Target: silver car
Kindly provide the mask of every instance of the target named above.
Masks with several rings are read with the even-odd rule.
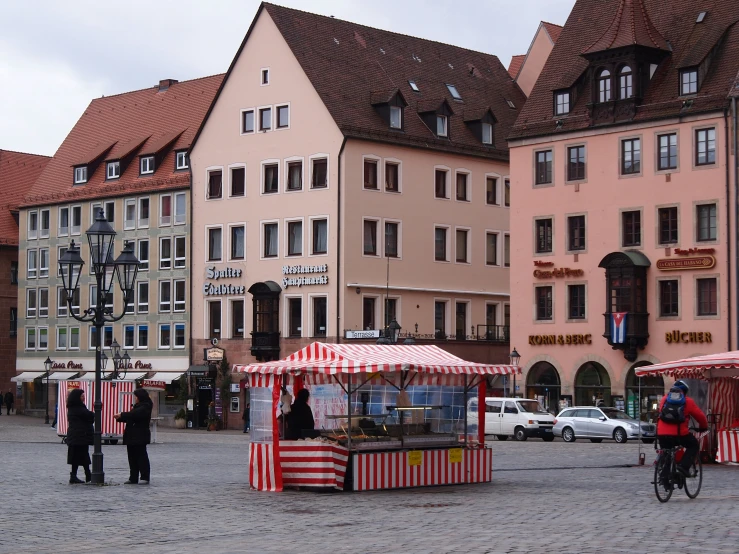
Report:
[[[640,422],[630,416],[624,412],[615,408],[586,406],[567,408],[561,411],[554,420],[553,435],[562,437],[565,442],[573,442],[578,438],[588,438],[591,442],[600,443],[604,439],[612,439],[619,443],[626,443],[627,441],[641,438],[643,443],[653,443],[656,435],[656,425],[648,423],[641,422],[641,435],[639,433]]]

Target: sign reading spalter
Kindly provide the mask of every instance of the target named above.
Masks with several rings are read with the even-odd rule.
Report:
[[[241,285],[221,284],[215,284],[211,282],[207,282],[203,284],[203,292],[204,296],[228,295],[243,295],[245,292],[245,286]],[[206,279],[214,281],[221,279],[240,279],[242,275],[242,270],[237,268],[232,268],[228,267],[220,270],[214,266],[206,268]]]

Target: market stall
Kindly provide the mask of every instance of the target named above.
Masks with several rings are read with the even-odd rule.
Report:
[[[234,365],[234,371],[246,373],[251,392],[250,485],[257,490],[280,490],[284,487],[328,487],[343,490],[372,490],[448,484],[490,482],[492,467],[492,452],[484,443],[484,417],[478,418],[483,424],[474,430],[467,423],[466,399],[472,393],[484,398],[488,378],[495,375],[519,373],[517,366],[480,364],[465,361],[435,346],[419,345],[382,345],[328,344],[316,342],[280,361],[247,365]],[[316,424],[314,432],[304,433],[301,440],[281,440],[281,410],[301,388],[309,389],[311,406]]]
[[[701,445],[703,451],[708,453],[709,457],[719,462],[739,462],[739,350],[702,356],[637,368],[635,373],[638,377],[658,375],[666,375],[674,379],[695,379],[708,382],[708,409],[707,413],[710,429],[706,443]]]

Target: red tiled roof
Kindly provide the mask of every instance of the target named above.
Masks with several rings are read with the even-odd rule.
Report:
[[[668,44],[652,23],[647,13],[643,0],[620,0],[616,15],[608,28],[602,36],[582,53],[594,53],[626,46],[639,45],[664,50],[669,50]]]
[[[557,40],[558,40],[563,28],[562,26],[548,22],[542,21],[544,27],[548,33],[552,41],[556,44]]]
[[[514,55],[512,57],[507,71],[511,77],[515,79],[517,77],[523,63],[527,55]]]
[[[17,209],[24,196],[32,186],[50,159],[50,157],[4,150],[0,150],[0,245],[18,245],[19,238],[18,227],[11,213]]]
[[[222,74],[172,84],[167,90],[160,91],[158,86],[93,100],[68,135],[23,201],[24,206],[41,205],[68,200],[107,197],[190,186],[189,172],[175,171],[175,150],[188,149],[223,79]],[[124,169],[120,178],[112,181],[106,181],[104,163],[97,167],[84,185],[73,185],[73,166],[91,162],[104,155],[105,159],[113,159],[160,150],[169,145],[169,149],[153,174],[139,177],[139,165],[135,159]]]
[[[671,52],[660,64],[648,85],[634,117],[635,121],[651,120],[693,113],[701,113],[724,109],[727,103],[727,96],[739,65],[739,2],[720,0],[702,0],[698,3],[692,0],[642,0],[653,27],[671,47]],[[510,134],[509,139],[552,134],[587,128],[591,126],[588,108],[591,96],[590,79],[583,78],[590,64],[581,54],[605,35],[616,18],[622,3],[597,0],[578,0],[569,16],[564,28]],[[694,96],[689,107],[683,107],[683,98],[679,97],[679,68],[699,64],[719,42],[721,46],[716,51],[698,94]],[[576,98],[569,115],[553,117],[553,92],[558,89],[571,87],[581,79]],[[702,23],[695,23],[699,11],[706,11],[707,15]],[[562,120],[562,127],[555,131],[556,120]]]

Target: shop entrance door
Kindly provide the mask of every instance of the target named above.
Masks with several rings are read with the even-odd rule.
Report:
[[[198,408],[197,413],[197,427],[207,427],[208,408],[210,403],[213,399],[212,389],[210,384],[201,384],[198,386],[197,397]]]

